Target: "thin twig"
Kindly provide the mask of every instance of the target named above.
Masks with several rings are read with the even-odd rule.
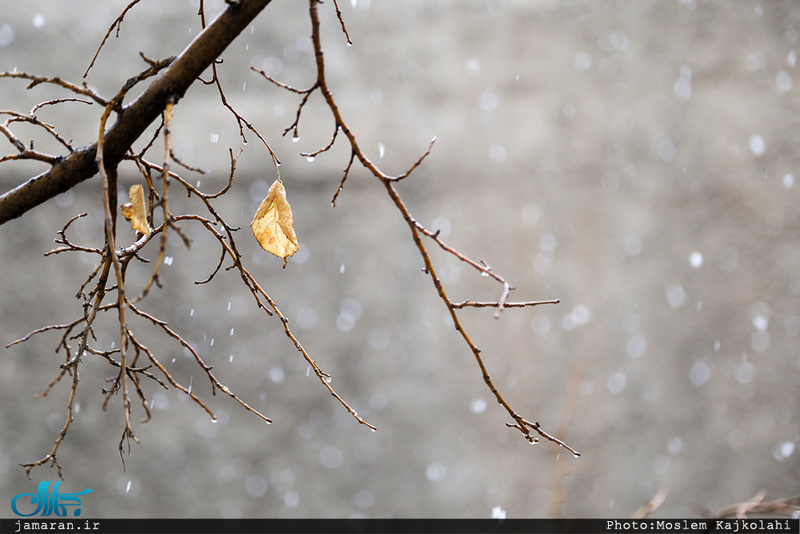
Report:
[[[235,6],[209,26],[178,59],[154,60],[140,54],[149,67],[128,80],[110,101],[94,93],[85,83],[81,87],[54,77],[41,77],[20,73],[0,73],[0,77],[28,79],[30,88],[46,83],[57,85],[101,104],[104,109],[98,128],[97,143],[78,150],[60,136],[55,128],[33,115],[44,106],[76,101],[92,103],[78,98],[59,98],[38,103],[27,115],[11,111],[4,113],[10,116],[0,127],[0,131],[18,152],[0,160],[23,159],[42,160],[54,166],[61,163],[73,173],[100,174],[105,229],[103,248],[74,243],[66,236],[70,225],[87,214],[75,215],[63,225],[55,241],[59,245],[45,255],[55,255],[61,252],[82,252],[96,255],[99,261],[76,292],[83,305],[82,315],[71,322],[42,327],[11,343],[9,347],[23,342],[40,333],[56,330],[62,334],[54,352],[65,350],[64,362],[57,375],[38,396],[46,396],[66,376],[73,376],[65,424],[50,453],[40,460],[25,465],[27,475],[35,467],[50,462],[63,474],[56,455],[74,419],[73,407],[78,383],[78,368],[85,358],[97,356],[115,369],[115,375],[108,379],[103,407],[107,407],[114,395],[121,392],[124,424],[119,450],[124,464],[125,444],[136,440],[131,423],[131,397],[135,391],[144,412],[143,423],[152,417],[143,386],[143,379],[150,379],[163,388],[172,387],[186,394],[214,419],[214,414],[200,398],[178,382],[150,349],[138,340],[126,316],[132,313],[155,326],[193,356],[208,377],[214,392],[220,390],[267,423],[272,422],[216,378],[195,348],[162,320],[139,309],[127,295],[127,269],[133,260],[150,262],[139,252],[160,233],[160,247],[150,280],[145,286],[141,298],[145,297],[151,286],[158,283],[159,268],[164,262],[168,232],[175,232],[188,246],[189,239],[176,223],[199,222],[221,242],[222,258],[231,258],[233,266],[239,266],[244,284],[268,316],[281,311],[242,264],[232,235],[238,228],[228,225],[210,202],[229,191],[233,183],[236,159],[231,149],[231,173],[227,184],[218,193],[204,194],[180,178],[179,183],[201,198],[212,215],[210,219],[195,215],[173,216],[169,202],[169,183],[178,175],[169,167],[172,161],[191,171],[203,172],[177,159],[171,147],[172,107],[201,70],[195,62],[221,52],[231,39],[268,4],[270,0],[251,0],[244,6]],[[134,243],[124,247],[117,247],[117,166],[127,158],[135,163],[148,187],[147,220],[152,232],[138,237]],[[39,153],[16,137],[9,124],[25,122],[44,129],[71,152],[69,157],[51,156]],[[98,341],[94,333],[95,320],[104,312],[116,313],[119,330],[119,347],[105,350],[91,346]],[[164,105],[161,123],[138,155],[124,140],[126,134],[132,143],[157,116],[150,111]],[[167,67],[175,67],[154,83],[130,106],[124,109],[121,103],[132,87]],[[151,164],[144,158],[162,135],[164,140],[162,165]],[[140,0],[134,0],[112,25],[89,66],[88,73],[115,26],[118,32],[124,15]],[[112,113],[120,114],[120,120],[106,132],[106,125]],[[251,128],[267,144],[253,126],[227,105],[241,123]],[[162,222],[154,224],[152,218],[160,212]],[[74,162],[74,158],[88,158],[88,163]],[[285,330],[291,335],[286,319],[282,317]],[[156,376],[150,369],[158,369],[164,377]],[[110,302],[103,302],[110,293],[115,297]],[[81,165],[92,166],[95,170],[83,170]],[[155,169],[160,177],[160,181],[151,174]],[[320,377],[329,376],[317,367]],[[277,156],[270,150],[273,160],[277,165]],[[7,214],[6,220],[20,214]],[[148,359],[144,367],[138,360]],[[338,399],[355,415],[338,395]]]
[[[57,98],[42,102],[37,104],[30,110],[29,115],[34,115],[36,111],[45,106],[52,105],[69,102],[77,102],[84,103],[90,105],[94,104],[91,101],[82,99],[74,98]]]
[[[764,501],[767,491],[761,490],[750,499],[744,502],[727,506],[710,515],[703,514],[710,518],[719,519],[730,517],[735,517],[740,519],[744,519],[748,518],[748,514],[776,514],[780,515],[793,516],[800,513],[800,495],[787,498],[777,499],[770,501]]]
[[[78,385],[78,364],[76,363],[70,370],[73,379],[71,384],[69,396],[67,403],[67,413],[64,424],[61,429],[58,436],[55,441],[53,447],[49,453],[39,460],[30,463],[22,464],[28,478],[30,479],[30,474],[33,468],[43,465],[49,462],[56,467],[59,478],[63,480],[63,469],[57,458],[57,452],[60,446],[67,434],[70,426],[74,419],[75,397]],[[66,370],[64,370],[60,376],[62,376]]]
[[[353,43],[348,32],[337,0],[333,0],[335,9],[336,15],[340,23],[342,31],[346,39],[348,46],[352,46]]]
[[[546,304],[560,304],[560,299],[551,299],[553,300],[517,302],[505,302],[503,305],[504,308],[521,308],[530,306],[534,306]],[[480,308],[487,307],[497,308],[500,304],[499,302],[486,302],[464,301],[457,303],[452,303],[451,306],[456,309],[459,309],[467,307],[476,307]]]
[[[45,77],[32,75],[24,72],[0,72],[0,78],[4,77],[24,79],[32,81],[26,88],[31,89],[36,86],[45,83],[57,85],[67,89],[73,93],[89,97],[97,103],[105,107],[108,102],[88,87],[88,85],[78,86],[69,82],[65,81],[58,77]]]
[[[83,75],[84,79],[87,77],[89,72],[94,65],[94,64],[111,33],[115,27],[117,28],[116,37],[118,38],[122,23],[124,17],[130,9],[141,0],[133,0],[122,12],[115,20],[108,29],[105,35],[97,49],[89,65]]]
[[[103,154],[106,121],[117,103],[121,101],[127,89],[123,89],[107,106],[101,119],[97,145],[97,160],[103,193],[103,204],[105,212],[106,253],[111,259],[117,283],[117,306],[120,337],[120,371],[117,379],[121,384],[123,399],[123,416],[125,425],[119,447],[121,458],[123,451],[123,440],[132,439],[138,443],[130,424],[131,406],[127,388],[127,365],[126,361],[127,335],[127,326],[125,318],[125,299],[124,276],[120,260],[117,255],[115,242],[116,228],[117,168],[106,169]]]
[[[277,155],[266,140],[252,123],[251,123],[232,106],[228,101],[223,89],[217,70],[217,60],[211,64],[212,74],[211,80],[202,82],[206,85],[215,85],[218,91],[222,105],[229,110],[236,120],[239,128],[239,134],[244,144],[247,144],[247,139],[244,130],[245,127],[255,134],[258,138],[265,146],[276,165],[280,165],[280,161]],[[206,27],[205,14],[202,0],[197,14],[200,16],[202,29]]]
[[[665,486],[660,488],[653,498],[637,510],[631,517],[635,519],[644,519],[655,511],[664,503],[668,493],[669,493],[669,488]]]
[[[298,126],[301,114],[312,93],[319,90],[334,118],[335,128],[331,141],[322,149],[307,155],[319,154],[330,149],[340,130],[351,145],[351,156],[332,200],[334,206],[356,159],[385,186],[387,193],[406,222],[425,265],[424,271],[428,274],[440,298],[446,306],[455,327],[472,353],[486,384],[499,404],[504,407],[514,421],[506,426],[518,429],[530,443],[537,443],[540,436],[571,452],[577,457],[580,453],[559,439],[544,431],[538,422],[530,422],[516,413],[497,389],[486,368],[481,353],[461,323],[456,310],[472,304],[480,308],[480,304],[466,301],[456,305],[447,294],[437,274],[421,236],[429,237],[444,250],[475,268],[483,275],[491,277],[501,284],[502,290],[498,301],[493,303],[496,308],[496,317],[508,305],[507,299],[513,287],[501,276],[495,273],[485,261],[476,262],[443,242],[439,236],[439,232],[432,232],[416,221],[396,190],[395,183],[408,177],[425,159],[431,152],[435,139],[431,141],[426,151],[403,173],[397,176],[390,176],[377,167],[362,151],[353,132],[344,120],[326,80],[324,56],[322,49],[317,0],[309,0],[309,11],[312,27],[311,35],[317,69],[317,79],[308,89],[300,90],[277,81],[262,71],[252,68],[272,84],[302,96],[295,115],[295,120],[283,133],[291,131],[298,137]],[[514,303],[514,307],[522,307],[520,303]],[[337,14],[341,16],[337,5]]]

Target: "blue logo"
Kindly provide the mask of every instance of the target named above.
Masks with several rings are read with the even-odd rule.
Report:
[[[81,512],[81,503],[80,496],[92,492],[91,488],[78,493],[60,493],[59,488],[61,481],[55,482],[51,493],[50,488],[51,481],[43,481],[39,484],[37,493],[16,495],[11,502],[11,508],[16,515],[24,517],[30,517],[35,515],[48,516],[54,514],[59,517],[65,517],[67,514],[67,506],[75,506],[73,516],[80,516]],[[30,500],[30,505],[35,507],[34,511],[30,513],[23,513],[18,510],[17,505],[17,501],[22,498],[24,503],[28,497]]]

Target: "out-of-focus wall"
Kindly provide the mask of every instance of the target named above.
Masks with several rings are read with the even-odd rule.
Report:
[[[401,173],[437,138],[432,155],[399,189],[415,217],[464,253],[487,262],[516,286],[513,299],[561,298],[560,305],[507,311],[496,321],[489,309],[460,312],[500,389],[515,409],[583,452],[578,460],[546,443],[531,447],[505,424],[509,419],[487,391],[473,357],[446,319],[405,224],[379,184],[360,169],[352,173],[335,209],[329,205],[350,153],[343,143],[311,162],[297,154],[327,145],[332,121],[317,97],[304,110],[297,144],[279,134],[293,121],[298,97],[271,86],[248,69],[252,64],[301,89],[314,81],[306,3],[276,0],[227,50],[220,71],[229,102],[261,131],[278,154],[302,249],[285,269],[250,239],[247,224],[275,175],[267,154],[251,133],[232,191],[220,200],[220,212],[244,228],[237,236],[246,260],[339,392],[379,431],[362,428],[317,383],[275,319],[260,316],[236,274],[224,271],[210,286],[194,286],[215,267],[219,249],[198,230],[189,252],[176,240],[161,288],[143,305],[192,340],[223,382],[275,421],[268,427],[221,395],[210,399],[207,378],[183,353],[144,324],[134,325],[181,379],[217,411],[218,425],[178,393],[147,386],[155,419],[133,428],[140,440],[122,465],[116,446],[122,431],[120,400],[100,410],[107,364],[86,359],[81,367],[80,410],[60,453],[68,489],[94,491],[84,499],[84,515],[96,517],[489,517],[496,505],[513,517],[627,517],[664,487],[670,494],[655,516],[684,516],[748,499],[763,488],[774,498],[798,494],[800,296],[798,78],[800,11],[793,2],[353,1],[340,6],[355,46],[347,47],[329,1],[321,6],[328,78],[342,111],[368,154],[388,172]],[[45,324],[70,322],[82,312],[74,294],[93,266],[75,254],[42,258],[66,220],[83,211],[90,215],[74,225],[74,240],[99,246],[103,230],[96,178],[0,229],[0,340],[4,345]],[[10,498],[56,476],[54,469],[37,468],[28,482],[19,464],[45,455],[63,424],[66,384],[35,400],[58,371],[57,334],[44,334],[2,352],[0,380],[0,507],[10,516]],[[98,44],[126,2],[50,1],[6,3],[0,16],[0,69],[61,76],[78,84]],[[137,52],[159,59],[180,52],[198,31],[197,2],[143,2],[127,14],[118,38],[111,37],[86,81],[108,96],[144,66]],[[194,179],[211,192],[228,182],[228,149],[242,146],[234,119],[219,103],[214,88],[196,85],[175,110],[175,150],[182,159],[212,172]],[[496,300],[500,289],[450,256],[431,251],[452,299]],[[79,144],[92,142],[101,110],[77,103],[43,109],[39,114]],[[28,110],[37,102],[66,94],[45,86],[26,92],[21,80],[0,79],[0,109]],[[45,168],[5,162],[0,171],[4,191]],[[105,321],[95,332],[106,343],[116,335],[113,321]],[[139,180],[132,168],[122,170],[122,189]],[[223,7],[218,1],[205,3],[209,18]],[[175,197],[176,209],[202,207]]]

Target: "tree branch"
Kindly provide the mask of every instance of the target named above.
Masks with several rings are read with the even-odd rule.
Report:
[[[252,21],[272,0],[242,0],[236,3],[229,3],[227,8],[192,41],[186,48],[147,88],[138,98],[119,112],[118,120],[105,135],[104,157],[107,167],[113,167],[122,160],[125,153],[151,123],[159,117],[171,97],[179,99],[199,76]],[[79,183],[94,176],[98,171],[96,162],[97,144],[93,143],[62,158],[50,169],[0,196],[0,224],[21,216],[29,210],[70,189]]]

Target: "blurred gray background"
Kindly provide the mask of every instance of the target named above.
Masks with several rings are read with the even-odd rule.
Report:
[[[399,189],[415,217],[471,258],[483,259],[515,285],[513,300],[562,299],[559,305],[505,311],[497,321],[490,310],[466,309],[460,313],[501,392],[518,412],[581,451],[579,460],[549,444],[527,445],[489,394],[470,352],[449,323],[404,222],[379,183],[360,168],[353,171],[335,209],[329,204],[350,153],[343,141],[311,163],[298,154],[327,145],[333,122],[317,94],[305,108],[297,144],[279,134],[292,122],[299,98],[267,83],[248,68],[252,65],[302,89],[315,79],[306,2],[277,0],[227,50],[220,71],[229,102],[262,132],[279,155],[301,249],[286,267],[259,248],[246,227],[275,175],[266,151],[250,133],[233,189],[218,202],[220,213],[243,228],[236,240],[251,270],[289,318],[294,331],[342,395],[378,432],[361,427],[318,383],[275,319],[261,316],[235,272],[221,272],[210,286],[196,286],[216,265],[219,249],[198,227],[184,226],[195,242],[189,252],[173,238],[161,288],[142,304],[193,342],[220,380],[275,422],[269,427],[225,396],[211,397],[207,380],[196,364],[148,324],[134,321],[133,328],[182,382],[207,401],[220,420],[217,425],[184,395],[145,385],[155,418],[133,428],[140,441],[122,463],[117,448],[122,429],[120,397],[101,409],[108,364],[87,357],[80,369],[79,413],[59,454],[69,491],[94,490],[82,500],[84,517],[490,517],[495,506],[511,517],[627,517],[665,488],[670,492],[655,517],[695,516],[699,506],[714,510],[766,490],[768,499],[799,494],[800,313],[798,36],[800,12],[797,2],[654,1],[650,2],[339,0],[354,46],[347,47],[330,1],[321,6],[328,79],[344,115],[369,156],[389,173],[401,173],[437,138],[433,153]],[[102,244],[100,186],[95,178],[0,228],[0,342],[4,345],[43,325],[72,321],[82,312],[75,294],[95,259],[70,253],[44,258],[65,221],[81,212],[90,214],[72,226],[72,240],[96,247]],[[19,465],[47,454],[65,418],[66,382],[42,399],[34,399],[56,375],[64,354],[53,354],[60,334],[47,333],[3,351],[0,378],[0,510],[9,517],[12,496],[33,491],[40,480],[56,480],[55,469],[37,468],[29,482]],[[15,69],[79,82],[106,30],[124,8],[126,1],[3,1],[0,11],[0,71]],[[199,30],[196,1],[144,2],[127,13],[118,38],[111,37],[86,81],[107,97],[144,67],[139,50],[156,59],[179,53]],[[211,172],[201,177],[183,173],[211,193],[228,182],[228,150],[242,147],[234,119],[220,104],[214,88],[195,84],[175,109],[174,148],[181,159]],[[430,244],[433,258],[452,299],[495,300],[500,287]],[[38,111],[77,145],[93,142],[102,109],[75,102]],[[51,86],[25,91],[22,80],[0,79],[0,109],[27,112],[35,103],[68,94]],[[3,192],[46,168],[38,163],[4,163],[0,170]],[[111,316],[97,323],[98,346],[112,342],[117,331]],[[173,212],[204,209],[173,189]],[[49,141],[34,129],[14,130],[46,150]],[[131,165],[121,171],[122,192],[140,179]],[[131,275],[128,291],[150,273],[144,265]],[[209,19],[224,6],[219,0],[205,2]]]

